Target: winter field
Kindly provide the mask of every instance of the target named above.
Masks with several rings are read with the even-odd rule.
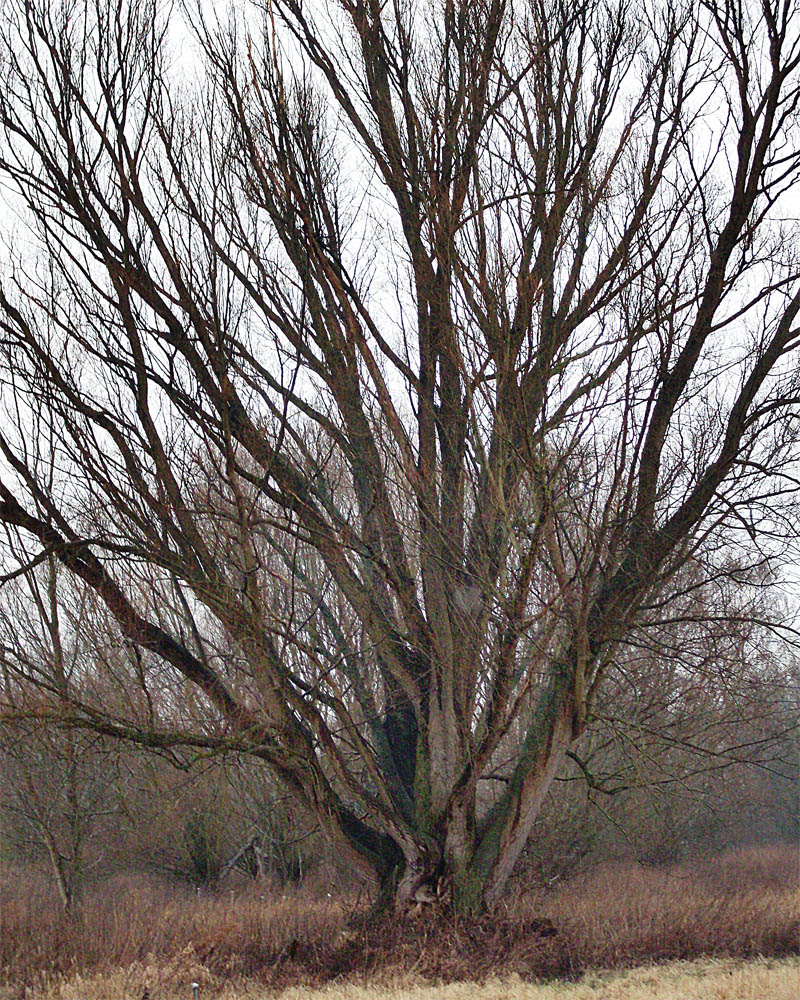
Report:
[[[195,982],[199,1000],[317,1000],[518,1000],[757,1000],[794,1000],[800,993],[799,941],[800,897],[796,848],[777,845],[732,852],[707,860],[661,868],[605,863],[553,887],[520,892],[503,911],[474,923],[425,911],[403,921],[360,920],[365,904],[356,898],[315,898],[310,888],[286,895],[227,889],[203,896],[137,876],[103,883],[87,894],[79,914],[67,918],[59,909],[45,883],[30,872],[6,870],[0,884],[0,998],[34,1000],[191,1000]]]

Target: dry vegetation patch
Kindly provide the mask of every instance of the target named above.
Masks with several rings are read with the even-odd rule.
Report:
[[[657,869],[632,864],[606,865],[573,879],[555,892],[528,896],[524,905],[545,915],[558,927],[572,965],[577,968],[608,967],[709,955],[783,955],[797,950],[800,939],[800,891],[797,850],[786,847],[765,847],[743,851],[735,851],[703,861]]]
[[[139,1000],[146,992],[150,1000],[189,999],[189,983],[200,982],[203,998],[218,997],[235,988],[237,995],[304,984],[306,990],[337,980],[354,984],[483,981],[517,975],[519,982],[545,978],[577,979],[592,968],[630,968],[647,962],[704,957],[778,957],[797,953],[800,940],[800,896],[796,848],[778,847],[735,852],[700,863],[657,870],[630,864],[601,866],[547,893],[528,891],[494,915],[475,921],[425,911],[404,921],[365,919],[364,909],[352,901],[319,899],[301,892],[285,897],[253,892],[202,897],[140,879],[117,879],[87,896],[81,915],[70,920],[58,909],[42,884],[29,874],[8,872],[0,882],[0,999],[64,996],[65,1000],[91,1000],[97,982],[107,983],[102,1000]]]
[[[465,982],[439,986],[411,986],[400,983],[379,988],[368,986],[333,986],[313,993],[303,989],[292,989],[281,995],[281,1000],[796,1000],[800,992],[800,967],[795,959],[778,961],[761,959],[745,963],[735,960],[683,962],[662,966],[649,966],[615,974],[589,973],[577,983],[531,983],[514,976],[506,980],[494,979],[481,984]]]
[[[705,960],[646,966],[621,972],[589,972],[576,982],[528,982],[515,975],[504,979],[494,978],[481,982],[462,982],[432,985],[419,982],[415,977],[406,975],[380,985],[352,982],[330,984],[318,989],[300,986],[277,992],[256,981],[229,981],[218,984],[201,982],[202,996],[216,1000],[795,1000],[800,994],[800,963],[795,957],[780,959],[757,959],[746,961],[733,959]],[[151,986],[156,970],[141,965],[122,972],[85,978],[77,976],[70,981],[32,991],[29,1000],[138,1000],[144,993],[145,984],[149,983],[148,994],[161,1000],[186,1000],[186,973],[200,974],[200,968],[179,962],[161,972],[160,987]],[[182,980],[164,983],[163,973],[175,974],[180,968]]]
[[[39,879],[16,870],[0,880],[0,985],[30,987],[38,982],[145,963],[169,977],[185,973],[189,955],[194,968],[187,981],[262,975],[267,979],[279,977],[292,951],[302,950],[311,971],[338,938],[351,912],[343,901],[316,898],[301,892],[284,897],[279,893],[255,891],[197,896],[191,891],[139,877],[117,878],[88,894],[78,915],[68,917],[51,897]]]

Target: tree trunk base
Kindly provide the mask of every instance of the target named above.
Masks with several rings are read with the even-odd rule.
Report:
[[[355,970],[367,975],[378,974],[385,968],[409,969],[426,979],[452,982],[492,975],[506,976],[515,973],[523,977],[564,974],[567,957],[556,927],[545,916],[514,916],[501,912],[485,912],[476,919],[455,910],[450,899],[411,903],[400,915],[396,907],[391,911],[384,909],[377,916],[374,910],[354,919],[335,951],[326,962],[326,968],[334,975],[346,975]]]

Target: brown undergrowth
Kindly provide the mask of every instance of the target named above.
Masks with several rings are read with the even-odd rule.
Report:
[[[605,864],[548,891],[527,889],[496,912],[476,921],[429,909],[405,918],[367,919],[363,901],[320,898],[303,891],[284,897],[278,892],[251,891],[200,897],[139,878],[119,878],[88,893],[80,913],[71,919],[61,913],[44,884],[29,873],[6,871],[0,878],[0,990],[5,997],[51,995],[53,988],[99,972],[121,972],[128,986],[122,992],[125,997],[185,995],[186,982],[198,981],[208,996],[234,980],[277,988],[297,983],[320,984],[337,977],[374,982],[410,974],[427,981],[482,980],[489,976],[574,977],[589,968],[623,968],[644,962],[711,956],[778,956],[797,952],[800,939],[800,893],[797,848],[785,846],[736,851],[704,861],[662,869]]]

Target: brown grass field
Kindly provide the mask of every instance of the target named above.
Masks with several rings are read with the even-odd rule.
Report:
[[[329,984],[318,989],[298,985],[279,992],[250,981],[230,983],[212,994],[217,1000],[383,1000],[796,1000],[800,994],[800,962],[794,957],[779,959],[710,959],[647,966],[619,972],[589,972],[576,981],[528,982],[515,975],[502,979],[489,979],[482,983],[466,982],[433,985],[415,982],[411,976],[396,977],[392,982],[373,985],[351,982]],[[116,1000],[142,996],[142,982],[148,978],[147,969],[138,967],[132,970],[84,978],[78,976],[55,987],[29,991],[30,1000]],[[191,996],[188,985],[180,996]]]
[[[285,990],[285,1000],[314,996],[328,1000],[360,1000],[367,997],[425,1000],[556,1000],[642,1000],[646,997],[688,1000],[800,999],[800,877],[797,848],[777,845],[732,852],[707,860],[658,870],[632,864],[604,865],[547,891],[530,889],[509,901],[503,910],[476,922],[424,912],[403,922],[361,920],[364,906],[350,899],[318,900],[307,890],[288,895],[252,891],[201,896],[141,878],[118,878],[88,891],[80,914],[70,920],[59,909],[45,881],[28,872],[7,870],[0,875],[0,1000],[191,1000],[190,983],[200,984],[200,1000],[265,1000]]]

